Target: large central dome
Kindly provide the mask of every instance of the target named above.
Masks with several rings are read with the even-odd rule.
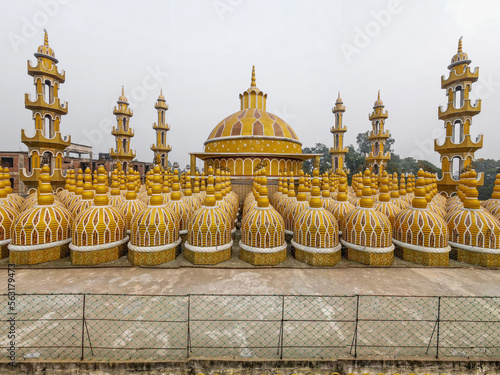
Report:
[[[216,153],[251,153],[256,154],[263,153],[267,154],[282,153],[302,154],[301,143],[292,128],[281,118],[266,111],[266,103],[267,95],[257,88],[255,82],[255,72],[253,68],[251,87],[242,94],[240,94],[241,110],[228,116],[213,129],[205,143],[205,152]]]

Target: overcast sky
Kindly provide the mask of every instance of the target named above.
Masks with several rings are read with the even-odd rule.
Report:
[[[330,147],[333,139],[329,131],[334,119],[331,109],[340,90],[347,110],[343,119],[348,128],[345,138],[346,144],[355,143],[356,134],[370,129],[369,117],[379,89],[389,115],[386,125],[395,139],[394,150],[403,157],[411,156],[439,163],[439,155],[433,151],[432,138],[443,134],[443,122],[437,119],[438,106],[446,104],[445,91],[440,88],[440,77],[448,74],[447,67],[456,51],[459,37],[463,35],[463,46],[472,61],[471,67],[480,67],[480,81],[473,86],[473,98],[482,98],[482,112],[473,119],[472,135],[485,134],[484,147],[475,157],[500,159],[498,143],[500,132],[496,113],[500,104],[500,1],[284,1],[254,0],[158,1],[48,0],[32,1],[4,0],[0,24],[2,60],[0,74],[1,150],[25,150],[20,141],[20,129],[25,128],[31,136],[34,127],[30,111],[24,108],[24,93],[34,93],[32,77],[27,75],[26,60],[35,60],[33,54],[43,41],[43,28],[48,28],[50,45],[67,77],[58,97],[69,103],[69,114],[62,119],[62,135],[71,134],[73,142],[91,145],[95,152],[108,152],[115,142],[109,131],[115,120],[112,111],[123,85],[134,113],[131,123],[136,132],[131,144],[139,160],[152,161],[153,154],[149,147],[154,141],[153,122],[157,120],[154,105],[161,88],[169,106],[166,118],[171,128],[167,142],[172,146],[169,161],[189,164],[188,152],[199,152],[212,129],[226,116],[239,110],[238,94],[250,87],[251,65],[256,65],[257,86],[268,94],[267,109],[287,121],[296,132],[304,147],[320,142]]]

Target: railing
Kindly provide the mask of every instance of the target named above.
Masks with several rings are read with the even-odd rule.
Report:
[[[229,295],[180,295],[174,296],[99,294],[20,294],[10,298],[4,294],[2,298],[4,333],[14,330],[16,359],[113,360],[156,360],[179,359],[191,357],[228,357],[289,359],[293,358],[432,357],[440,358],[461,357],[498,357],[500,353],[500,297],[451,297],[361,296]],[[0,340],[3,359],[8,356],[11,339],[5,333]],[[15,301],[15,309],[10,311],[8,302]]]

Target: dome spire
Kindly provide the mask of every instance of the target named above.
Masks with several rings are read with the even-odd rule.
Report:
[[[49,45],[48,37],[48,33],[46,29],[44,29],[44,45],[48,47]]]
[[[206,194],[205,198],[204,205],[208,207],[211,207],[216,205],[215,191],[214,182],[214,172],[212,167],[209,167],[207,181]]]
[[[39,178],[38,197],[38,205],[50,205],[54,203],[54,197],[52,193],[52,188],[50,182],[50,169],[48,165],[44,164]]]
[[[423,209],[427,208],[427,203],[425,185],[425,180],[424,176],[425,174],[423,170],[421,169],[420,168],[417,174],[416,187],[414,191],[415,198],[413,199],[412,204],[413,208],[418,208]]]
[[[261,171],[260,183],[259,192],[258,202],[258,207],[263,208],[269,207],[268,191],[267,184],[266,170],[264,167]]]
[[[108,187],[106,186],[107,176],[107,172],[102,164],[98,169],[97,180],[97,184],[96,193],[94,197],[94,206],[107,206],[109,202],[108,194]]]
[[[311,208],[318,208],[322,207],[322,203],[320,198],[321,192],[320,187],[319,172],[317,168],[316,167],[313,171],[312,187],[311,192],[311,198],[309,202]]]
[[[255,69],[255,65],[253,65],[252,70],[251,87],[256,87],[256,82]]]
[[[458,52],[456,53],[460,53],[464,52],[462,50],[462,40],[463,36],[462,35],[459,39],[458,46]]]
[[[480,203],[478,199],[478,194],[477,187],[478,183],[477,178],[477,174],[475,170],[471,170],[469,173],[469,178],[466,182],[467,188],[464,203],[464,208],[469,209],[473,209],[477,210],[481,207]]]
[[[380,88],[378,91],[378,100],[380,100]]]
[[[373,207],[373,203],[371,185],[371,174],[369,169],[367,168],[364,173],[364,175],[362,185],[362,197],[360,201],[360,207],[365,208],[371,208]]]
[[[162,189],[161,180],[160,168],[157,164],[154,168],[153,173],[153,182],[152,193],[151,197],[149,201],[149,205],[154,206],[159,206],[163,204],[163,197],[161,194],[161,187]]]

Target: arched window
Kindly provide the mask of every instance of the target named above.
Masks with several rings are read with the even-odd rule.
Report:
[[[379,132],[380,126],[379,121],[376,121],[375,124],[374,130],[374,134],[377,135]]]
[[[337,134],[335,134],[335,149],[338,149],[339,147],[339,135]]]
[[[165,132],[161,132],[161,144],[164,145],[165,145]]]
[[[459,180],[460,178],[460,172],[462,169],[462,167],[463,163],[461,158],[457,156],[452,159],[451,168],[451,175],[454,180]]]
[[[166,167],[165,159],[166,160],[165,154],[162,154],[161,157],[161,164],[165,169]]]
[[[339,167],[339,164],[338,157],[335,157],[334,160],[334,167],[335,171],[337,171]]]
[[[373,173],[376,175],[380,174],[379,173],[379,168],[378,164],[374,164],[373,169]]]
[[[50,169],[50,173],[52,173],[52,155],[50,152],[46,151],[47,152],[44,152],[41,159],[40,168],[44,166],[42,165],[48,165]]]
[[[463,142],[464,138],[464,130],[462,122],[460,120],[456,120],[454,124],[453,123],[452,138],[452,142],[456,144],[459,144]]]
[[[42,134],[43,132],[44,137],[48,138],[52,138],[55,136],[54,123],[50,115],[46,115],[44,118],[43,129]]]
[[[453,96],[454,94],[453,100],[454,98],[454,108],[462,108],[464,104],[463,90],[462,86],[457,86],[455,89],[454,93]]]
[[[43,93],[44,97],[44,101],[48,104],[52,104],[52,88],[51,84],[49,80],[47,80],[44,82]]]
[[[123,122],[123,127],[124,131],[128,131],[128,125],[127,118],[125,117],[123,117],[122,124]]]
[[[128,151],[128,141],[125,137],[122,142],[122,147],[124,152],[127,153]]]
[[[338,129],[340,124],[340,115],[341,114],[337,113],[335,115],[335,125],[336,129]]]
[[[374,147],[374,156],[377,156],[379,152],[380,148],[379,146],[379,142],[375,142]]]

